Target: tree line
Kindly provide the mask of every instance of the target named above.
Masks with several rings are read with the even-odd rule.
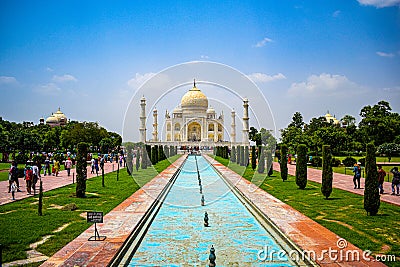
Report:
[[[83,142],[87,144],[89,151],[94,151],[104,153],[108,153],[122,144],[122,137],[117,133],[108,131],[96,122],[81,122],[73,121],[69,122],[64,126],[59,126],[51,127],[45,124],[32,125],[31,123],[18,123],[0,119],[0,152],[3,156],[2,161],[9,161],[9,154],[20,152],[24,154],[28,152],[42,152],[75,151],[79,143]]]
[[[308,155],[320,155],[323,145],[329,145],[334,155],[361,155],[365,150],[368,143],[372,142],[377,148],[377,152],[388,156],[389,158],[394,155],[400,154],[400,117],[399,113],[393,112],[388,102],[384,101],[380,101],[372,106],[368,105],[362,108],[360,112],[361,120],[357,126],[355,117],[346,114],[340,121],[339,125],[331,121],[327,121],[325,117],[312,118],[308,124],[303,121],[303,117],[300,112],[294,113],[292,120],[288,126],[281,130],[281,135],[282,143],[287,145],[290,153],[295,153],[296,147],[300,144],[304,144],[309,148]]]

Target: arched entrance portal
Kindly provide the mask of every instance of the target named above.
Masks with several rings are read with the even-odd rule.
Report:
[[[188,140],[186,141],[201,141],[201,125],[197,122],[192,122],[188,124],[188,129],[187,133]]]

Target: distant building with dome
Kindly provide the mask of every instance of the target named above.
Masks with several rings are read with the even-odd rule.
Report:
[[[230,140],[224,140],[224,115],[222,110],[218,115],[215,109],[209,105],[207,97],[201,90],[196,87],[196,83],[194,80],[193,87],[189,91],[184,94],[179,105],[170,113],[167,109],[165,113],[165,130],[164,140],[160,140],[158,136],[158,113],[157,109],[153,109],[153,126],[152,139],[146,141],[146,100],[144,96],[141,98],[140,129],[140,141],[144,143],[172,143],[183,145],[193,145],[197,144],[208,145],[220,144],[228,142],[232,143],[236,143],[236,134],[235,111],[231,110],[231,123]],[[248,106],[248,98],[243,99],[244,104],[243,125],[243,138],[241,143],[245,144],[249,143],[248,135],[249,129]]]
[[[45,120],[42,118],[40,119],[40,123],[43,124],[44,122],[48,125],[52,127],[58,126],[62,126],[66,125],[68,121],[66,115],[62,112],[61,111],[59,107],[58,110],[50,116]]]
[[[340,121],[338,120],[333,116],[329,113],[329,110],[326,115],[325,113],[325,116],[324,116],[327,122],[329,123],[333,123],[335,125],[340,125]]]

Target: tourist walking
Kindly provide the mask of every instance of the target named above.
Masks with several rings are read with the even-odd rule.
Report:
[[[17,191],[20,192],[21,192],[19,185],[18,170],[18,169],[17,165],[15,161],[13,161],[11,167],[9,171],[9,188],[8,192],[10,193],[11,192],[11,188],[12,182],[15,182],[17,187]]]
[[[32,185],[33,175],[32,167],[27,163],[25,168],[24,170],[25,178],[24,178],[26,182],[26,188],[29,195],[31,194],[31,189]]]
[[[378,185],[380,192],[380,194],[383,194],[384,192],[383,186],[385,175],[386,177],[386,172],[383,170],[381,165],[378,165]]]
[[[36,194],[35,187],[38,180],[39,173],[39,169],[37,165],[37,163],[33,163],[35,164],[32,166],[32,188],[33,190],[35,196]]]
[[[67,176],[70,176],[70,171],[72,166],[72,162],[69,156],[65,162],[65,168],[67,171]]]
[[[57,177],[60,170],[60,162],[57,160],[55,160],[54,163],[54,168],[55,176]]]
[[[390,171],[393,175],[392,184],[392,195],[394,195],[396,194],[395,192],[397,191],[397,195],[400,195],[399,193],[400,181],[400,172],[398,171],[398,167],[395,167],[390,170]],[[397,190],[395,190],[396,188]]]
[[[15,181],[12,181],[10,186],[10,190],[12,195],[12,200],[15,200],[15,192],[19,191],[18,190],[18,189],[17,185]]]
[[[95,160],[93,157],[91,160],[91,174],[94,174],[95,166]]]
[[[104,156],[101,156],[100,159],[100,167],[103,171],[104,170],[104,166],[105,162]]]
[[[99,161],[97,157],[95,160],[94,158],[94,166],[96,173],[96,175],[98,175],[99,167]]]
[[[44,167],[44,176],[46,176],[46,170],[49,176],[51,175],[50,160],[48,156],[47,156],[45,160]]]
[[[354,173],[353,181],[354,185],[354,189],[360,189],[360,184],[361,172],[361,168],[357,163],[355,164],[354,165],[353,171]]]

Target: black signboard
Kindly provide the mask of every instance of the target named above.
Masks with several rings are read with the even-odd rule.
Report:
[[[103,223],[103,212],[87,212],[87,222],[94,223]]]

